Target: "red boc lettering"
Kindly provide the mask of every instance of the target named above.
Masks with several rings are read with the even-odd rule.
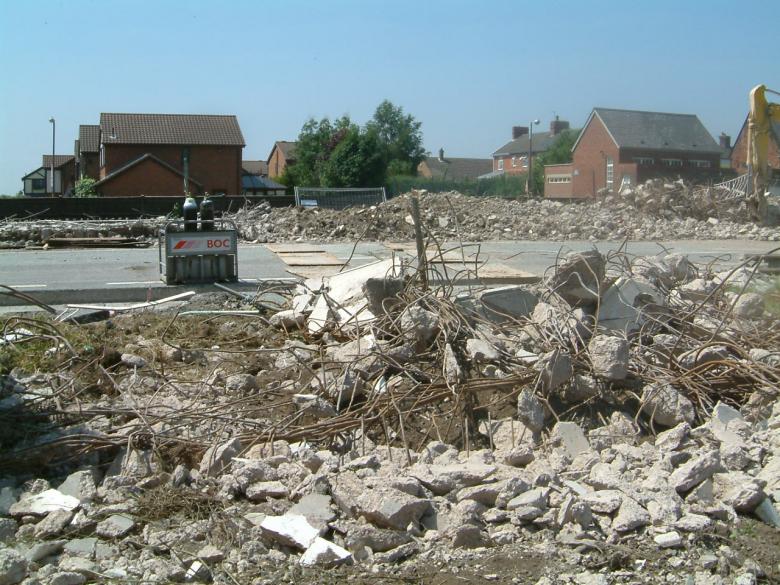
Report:
[[[230,243],[230,239],[225,239],[221,240],[207,240],[207,248],[228,248]]]

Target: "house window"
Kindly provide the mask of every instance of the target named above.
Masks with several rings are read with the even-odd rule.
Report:
[[[710,168],[712,163],[708,160],[690,160],[691,167],[692,166],[698,168]]]
[[[548,177],[548,183],[552,183],[556,184],[561,183],[571,183],[571,175],[560,176],[556,175],[552,175]]]
[[[511,160],[512,167],[515,168],[517,165],[517,157],[515,156],[513,156]]]
[[[623,188],[625,188],[630,187],[632,183],[632,178],[629,174],[625,174],[622,176],[621,183],[621,192]]]
[[[500,171],[504,170],[504,160],[502,159],[498,159],[497,164],[497,169]]]
[[[46,182],[45,179],[41,178],[35,178],[31,180],[31,186],[33,191],[45,190],[46,186]]]
[[[633,160],[635,162],[639,165],[644,166],[649,166],[654,164],[654,158],[650,157],[634,157]]]
[[[683,161],[680,159],[676,159],[664,158],[660,160],[664,166],[672,168],[679,168],[683,166]]]
[[[608,190],[612,190],[614,183],[614,160],[610,157],[606,157],[606,187]]]

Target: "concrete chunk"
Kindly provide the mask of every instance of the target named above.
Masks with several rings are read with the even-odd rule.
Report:
[[[588,349],[595,374],[609,380],[621,380],[625,379],[628,373],[629,357],[629,347],[628,343],[625,339],[606,335],[597,335],[589,342]]]
[[[230,461],[240,453],[241,449],[241,442],[237,437],[222,444],[210,447],[204,454],[200,466],[200,473],[205,476],[209,476],[214,477],[220,474]]]
[[[698,484],[714,475],[720,468],[720,459],[718,451],[711,451],[692,459],[675,470],[671,475],[669,479],[669,484],[679,492],[684,492],[689,490]]]
[[[682,422],[693,423],[695,416],[693,404],[672,385],[665,383],[654,383],[644,386],[642,397],[642,410],[651,417],[654,422],[663,426],[672,427]]]
[[[331,567],[350,562],[352,559],[352,554],[345,549],[318,536],[309,546],[300,559],[300,565],[307,567],[317,566],[324,567]]]
[[[570,422],[558,422],[552,430],[551,438],[563,447],[566,452],[572,459],[581,453],[590,449],[590,445],[582,429],[576,423]]]
[[[651,523],[651,517],[647,510],[632,498],[624,496],[623,500],[611,527],[618,532],[628,532],[647,525]]]
[[[80,503],[78,499],[72,496],[66,495],[55,489],[49,489],[37,494],[25,496],[20,500],[11,506],[9,512],[13,516],[27,516],[29,515],[42,516],[57,510],[72,511],[79,507]]]
[[[280,516],[268,516],[261,522],[260,527],[264,534],[282,544],[305,550],[319,537],[319,530],[310,524],[305,517],[295,514],[287,514]]]

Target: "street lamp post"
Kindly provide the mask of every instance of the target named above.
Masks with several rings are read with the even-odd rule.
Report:
[[[54,176],[55,168],[55,133],[56,125],[55,120],[52,116],[49,121],[52,125],[52,154],[50,167],[51,179],[51,196],[55,196],[55,174]]]
[[[528,168],[526,182],[526,195],[530,197],[531,191],[532,160],[533,126],[539,124],[540,122],[537,118],[529,124],[529,139],[528,162]]]

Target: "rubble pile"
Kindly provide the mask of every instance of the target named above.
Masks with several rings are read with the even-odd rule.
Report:
[[[440,240],[485,241],[508,240],[590,240],[741,239],[780,240],[777,228],[755,226],[748,221],[744,203],[734,201],[720,202],[715,198],[690,189],[684,185],[650,182],[622,194],[591,202],[569,203],[547,200],[511,200],[488,197],[471,197],[456,193],[422,193],[419,197],[422,219],[426,230]],[[271,209],[267,204],[242,210],[230,217],[237,222],[242,239],[256,242],[309,241],[333,242],[363,240],[394,241],[412,240],[414,236],[408,193],[376,206],[343,210],[289,208]]]
[[[151,242],[156,241],[158,232],[168,219],[164,216],[158,218],[123,220],[6,220],[0,224],[0,249],[45,246],[53,238],[131,238],[139,242]]]
[[[177,582],[264,583],[317,581],[317,571],[341,571],[342,580],[368,574],[374,583],[384,575],[421,582],[432,572],[475,571],[485,579],[489,558],[519,559],[506,573],[489,574],[499,583],[751,583],[780,576],[776,553],[780,524],[780,327],[754,289],[753,273],[744,267],[715,275],[677,255],[632,258],[591,252],[569,254],[537,285],[462,290],[422,280],[416,269],[388,260],[303,283],[273,311],[236,311],[261,305],[259,298],[226,306],[200,296],[168,313],[156,310],[81,326],[19,316],[5,320],[0,420],[0,583]],[[745,525],[758,534],[745,552],[737,535]]]
[[[749,221],[744,202],[737,199],[724,199],[715,187],[695,188],[680,181],[668,183],[658,180],[651,180],[632,189],[624,189],[620,194],[600,196],[596,201],[568,203],[537,199],[523,200],[465,196],[456,192],[442,193],[414,192],[419,198],[425,229],[440,240],[486,241],[507,240],[592,240],[735,239],[780,240],[776,227],[759,227]],[[409,210],[409,193],[379,205],[338,210],[301,208],[273,208],[266,202],[224,216],[237,222],[241,239],[260,243],[298,241],[336,242],[355,241],[401,241],[414,239],[413,223]],[[103,221],[8,220],[0,225],[0,248],[14,248],[44,245],[52,238],[132,237],[145,242],[153,242],[166,217],[150,219]]]

